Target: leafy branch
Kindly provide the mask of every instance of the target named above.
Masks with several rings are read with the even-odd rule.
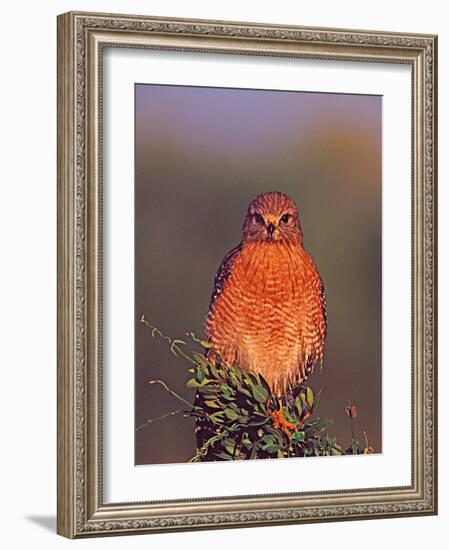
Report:
[[[333,421],[316,416],[317,407],[322,395],[322,389],[315,396],[311,386],[300,384],[281,397],[275,395],[261,374],[241,369],[238,365],[227,366],[210,343],[200,339],[192,332],[186,333],[209,354],[189,350],[184,340],[170,338],[148,322],[142,314],[139,322],[149,329],[153,338],[158,337],[168,342],[169,350],[176,356],[180,356],[189,362],[191,377],[187,382],[186,387],[195,391],[194,405],[172,390],[161,380],[150,380],[150,384],[159,384],[173,397],[187,406],[187,410],[179,409],[147,421],[136,429],[146,428],[156,421],[181,413],[201,419],[201,428],[204,436],[191,462],[216,460],[233,460],[263,458],[280,458],[304,456],[325,456],[373,452],[365,435],[365,448],[361,449],[354,435],[353,421],[357,413],[355,406],[348,405],[345,410],[351,421],[352,445],[345,450],[328,431]]]

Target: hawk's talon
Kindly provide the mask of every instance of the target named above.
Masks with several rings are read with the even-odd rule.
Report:
[[[282,403],[280,403],[280,408],[278,411],[274,411],[271,415],[273,421],[273,425],[274,429],[279,429],[284,432],[290,442],[291,438],[291,432],[297,429],[295,425],[286,419],[283,412]]]

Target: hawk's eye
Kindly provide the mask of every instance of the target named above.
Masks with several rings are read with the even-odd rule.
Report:
[[[290,219],[290,215],[289,214],[285,214],[281,217],[281,221],[284,223],[288,223],[289,219]]]
[[[256,213],[254,216],[255,221],[260,224],[264,224],[264,220],[262,216],[260,214]]]

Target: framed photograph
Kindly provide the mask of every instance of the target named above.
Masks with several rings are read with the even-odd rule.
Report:
[[[72,539],[90,536],[437,514],[436,361],[436,114],[437,36],[71,12],[58,17],[58,533]]]

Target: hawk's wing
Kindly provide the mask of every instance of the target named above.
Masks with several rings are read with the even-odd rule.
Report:
[[[214,282],[214,286],[209,305],[209,316],[217,299],[225,287],[226,283],[232,272],[232,267],[242,248],[241,243],[226,254],[216,274]],[[208,418],[197,418],[195,432],[197,449],[200,449],[206,442],[206,441],[216,433],[214,424]],[[194,403],[194,407],[204,407],[204,399],[197,390]],[[209,452],[202,460],[204,461],[213,460],[209,458]],[[205,350],[205,356],[209,355],[210,350]]]
[[[227,253],[222,262],[219,268],[215,277],[214,286],[210,301],[209,307],[209,311],[211,311],[216,300],[223,290],[226,284],[226,282],[230,276],[232,271],[232,267],[234,262],[240,253],[242,248],[241,242],[240,244]]]
[[[324,343],[326,338],[327,328],[327,321],[326,302],[324,286],[323,282],[315,267],[309,278],[308,284],[305,290],[304,308],[302,313],[304,326],[303,344],[306,352],[305,361],[301,374],[305,381],[314,368],[317,362],[322,365]]]

